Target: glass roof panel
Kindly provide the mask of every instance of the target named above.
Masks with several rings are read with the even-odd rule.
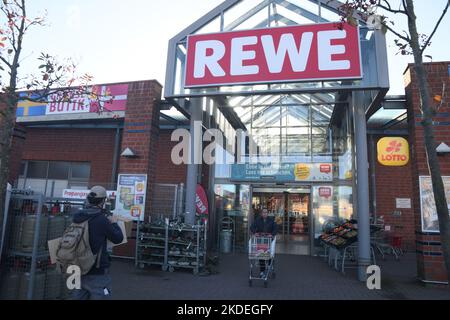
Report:
[[[260,22],[266,21],[268,20],[269,12],[267,6],[262,7],[262,10],[257,10],[261,7],[259,6],[255,7],[257,8],[251,10],[251,12],[257,11],[255,14],[249,17],[241,23],[235,27],[232,24],[233,29],[229,29],[229,25],[226,29],[226,31],[233,30],[246,30],[253,29],[257,27],[261,28],[264,27],[268,27],[267,22],[264,26],[258,26],[262,23]]]
[[[172,119],[179,122],[185,122],[189,120],[180,112],[174,107],[173,107],[169,110],[161,110],[161,114],[167,117],[162,117],[165,119]]]
[[[239,25],[241,21],[245,20],[246,16],[252,14],[250,13],[259,9],[262,10],[266,8],[265,1],[261,0],[245,0],[247,1],[242,1],[238,4],[224,12],[224,28],[226,31],[233,30]]]
[[[288,1],[275,1],[283,5],[276,5],[274,11],[278,14],[292,21],[297,24],[307,24],[316,23],[318,19],[317,10],[313,15],[312,13],[305,16],[300,15],[301,12],[307,13],[307,11],[300,8],[294,5]],[[295,11],[291,10],[294,9]]]
[[[282,1],[283,2],[288,2],[295,6],[303,9],[306,10],[311,13],[318,15],[319,11],[319,8],[317,4],[310,1],[300,0],[291,0],[287,1]],[[277,1],[280,2],[282,2],[281,1]]]
[[[399,123],[403,122],[407,120],[407,109],[387,109],[381,108],[369,119],[368,124],[369,129],[389,129],[389,127],[392,127]]]
[[[310,108],[306,106],[289,106],[284,108],[286,115],[286,116],[283,120],[283,126],[291,127],[300,126],[309,126],[310,118],[310,111],[309,113]]]

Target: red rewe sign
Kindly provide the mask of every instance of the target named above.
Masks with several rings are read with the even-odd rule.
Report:
[[[320,172],[323,173],[327,173],[325,174],[331,173],[331,165],[329,164],[321,164],[320,167]]]
[[[188,40],[185,87],[201,87],[225,85],[328,80],[351,79],[358,79],[362,78],[361,54],[359,36],[359,29],[346,23],[328,23],[322,24],[305,25],[200,35],[190,35]]]
[[[196,203],[197,213],[204,215],[208,215],[209,214],[208,203],[208,199],[205,190],[201,185],[197,185],[196,192]]]
[[[324,198],[328,198],[332,196],[332,189],[328,187],[320,187],[319,190],[319,196]]]

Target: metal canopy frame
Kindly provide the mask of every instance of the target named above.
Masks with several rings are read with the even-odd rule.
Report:
[[[315,23],[334,22],[328,20],[321,15],[326,12],[331,13],[337,17],[343,3],[336,0],[305,0],[301,3],[295,0],[252,0],[256,4],[252,7],[242,8],[242,13],[239,17],[233,16],[231,23],[225,19],[231,10],[235,10],[241,4],[248,0],[227,0],[209,12],[171,39],[169,44],[166,73],[165,91],[164,92],[166,99],[171,100],[177,107],[186,111],[187,107],[184,100],[196,97],[210,97],[242,95],[242,96],[259,94],[264,95],[297,93],[301,92],[308,93],[344,90],[354,91],[371,89],[380,91],[383,97],[389,87],[388,72],[378,66],[387,66],[387,59],[385,38],[381,31],[367,29],[365,21],[355,14],[354,16],[359,22],[364,31],[362,33],[363,37],[370,37],[372,42],[367,44],[366,51],[374,51],[371,57],[366,58],[370,65],[376,60],[375,70],[371,70],[370,78],[365,75],[363,81],[350,81],[320,82],[243,86],[225,86],[218,88],[201,89],[184,91],[184,74],[187,36],[198,33],[202,33],[206,28],[209,33],[209,27],[214,26],[214,32],[232,31],[238,29],[246,22],[267,9],[267,15],[262,21],[256,23],[245,29],[253,29],[273,26],[274,21],[288,25],[298,25],[289,17],[283,15],[277,7],[287,10],[294,15]],[[317,14],[311,8],[301,6],[313,3],[317,7]],[[176,93],[177,85],[181,87],[182,93]]]
[[[213,103],[212,109],[221,110],[227,121],[236,129],[244,125],[235,109],[239,110],[240,104],[249,100],[251,107],[258,103],[276,103],[276,96],[290,95],[301,104],[322,104],[326,101],[335,106],[339,103],[347,103],[351,111],[354,130],[354,139],[352,156],[353,168],[353,187],[357,201],[354,206],[357,210],[360,229],[358,252],[359,279],[365,282],[367,267],[370,263],[369,200],[366,192],[369,186],[367,167],[367,135],[366,120],[378,110],[389,88],[389,80],[386,38],[382,31],[368,28],[358,16],[354,15],[360,26],[361,59],[364,73],[362,80],[324,81],[236,86],[224,86],[204,89],[184,89],[184,73],[186,62],[186,40],[188,36],[201,32],[222,32],[245,28],[250,29],[273,26],[273,21],[277,25],[281,23],[287,25],[298,24],[293,20],[319,22],[337,22],[340,7],[345,3],[335,0],[252,0],[245,0],[248,5],[251,1],[252,8],[242,9],[239,16],[225,26],[226,18],[230,10],[242,4],[244,0],[226,0],[169,41],[164,97],[191,115],[191,132],[195,133],[195,120],[201,120],[201,107],[205,108],[204,101],[210,99]],[[186,218],[188,222],[195,220],[195,197],[198,178],[198,165],[188,165],[186,200]],[[331,123],[338,118],[339,108],[335,108],[329,119]],[[308,3],[316,4],[317,14],[303,7]],[[334,17],[335,21],[328,21],[322,14],[328,12]],[[231,129],[220,120],[225,135]],[[209,31],[213,21],[221,27]],[[260,16],[261,12],[267,8],[267,17]],[[191,147],[192,155],[196,152],[195,147]],[[335,99],[329,102],[327,97]],[[253,24],[248,26],[246,22]],[[310,98],[305,100],[305,96]]]

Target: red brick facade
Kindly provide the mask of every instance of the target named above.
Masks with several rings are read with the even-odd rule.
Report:
[[[416,233],[417,237],[417,249],[419,277],[424,280],[429,281],[447,281],[447,277],[440,245],[440,238],[438,234],[428,234],[422,232],[419,182],[419,176],[430,176],[428,168],[422,125],[421,124],[422,118],[420,108],[420,96],[414,66],[410,65],[405,74],[406,95],[408,104],[409,114],[410,137],[413,163],[412,170],[412,179]],[[443,87],[445,83],[446,91],[445,96],[448,97],[450,92],[450,81],[449,68],[450,62],[441,62],[439,63],[430,63],[426,64],[431,97],[436,107],[440,104],[433,98],[437,95],[442,95]],[[450,104],[447,98],[439,110],[435,118],[435,137],[438,144],[444,142],[450,145]],[[443,176],[450,176],[450,155],[440,156],[440,163]]]
[[[383,215],[386,225],[391,226],[392,234],[401,237],[404,249],[418,252],[418,265],[419,275],[423,280],[446,281],[445,273],[438,235],[422,234],[421,229],[420,200],[419,193],[419,175],[429,175],[424,146],[419,105],[419,97],[414,71],[410,66],[406,73],[407,85],[406,89],[410,123],[411,162],[405,167],[385,167],[376,162],[375,166],[376,186],[376,201],[377,217]],[[130,82],[128,96],[127,109],[124,120],[115,120],[118,125],[124,121],[124,126],[121,132],[121,141],[120,152],[130,147],[136,154],[136,158],[119,157],[118,173],[129,174],[148,174],[148,181],[146,211],[147,215],[151,212],[153,185],[157,183],[168,184],[186,183],[187,167],[174,165],[171,160],[171,150],[178,143],[171,141],[171,130],[159,130],[159,104],[162,88],[156,81]],[[11,174],[12,182],[17,178],[21,160],[83,161],[91,163],[90,185],[99,184],[106,185],[112,181],[112,176],[116,131],[112,129],[78,129],[20,128],[18,125],[13,143]],[[427,63],[432,95],[441,95],[443,82],[447,83],[447,97],[450,84],[448,69],[449,63]],[[450,145],[450,110],[448,102],[442,106],[436,119],[436,138],[439,143],[444,142]],[[117,248],[114,253],[118,255],[133,257],[135,252],[135,235],[133,234],[128,245]],[[396,198],[409,198],[413,200],[412,209],[396,209]],[[450,155],[441,157],[442,174],[450,176]],[[204,165],[202,171],[202,183],[208,193],[209,167]],[[375,145],[381,137],[375,137]],[[401,215],[393,214],[400,210]]]
[[[91,163],[91,174],[89,184],[92,185],[100,184],[108,187],[111,183],[114,152],[115,130],[109,129],[51,129],[27,128],[27,132],[22,154],[21,159],[26,160],[58,161],[87,162]]]
[[[406,166],[400,167],[390,167],[382,165],[376,160],[375,170],[376,192],[376,209],[377,217],[383,216],[386,225],[391,228],[390,235],[401,237],[402,241],[402,248],[408,251],[415,251],[415,227],[414,212],[413,208],[409,209],[396,209],[396,198],[408,198],[412,200],[411,171],[411,160]],[[379,136],[374,138],[375,142],[375,147],[380,139],[384,137]],[[397,210],[401,215],[394,214]],[[375,149],[370,152],[377,152]],[[407,139],[408,137],[403,137]]]
[[[146,204],[145,212],[147,217],[151,211],[153,185],[156,175],[156,170],[157,152],[159,132],[159,103],[161,98],[162,86],[155,81],[131,82],[129,89],[127,107],[125,118],[124,131],[123,129],[121,152],[127,148],[131,148],[137,156],[136,158],[127,158],[121,157],[119,167],[119,173],[126,174],[147,174],[148,178]],[[134,233],[126,245],[119,246],[114,250],[114,254],[121,256],[135,257],[136,244],[135,235]]]
[[[186,183],[187,167],[186,165],[174,165],[171,159],[171,154],[173,147],[179,142],[172,142],[171,139],[172,130],[165,130],[160,132],[158,144],[157,158],[157,162],[156,183],[167,184],[175,184]]]

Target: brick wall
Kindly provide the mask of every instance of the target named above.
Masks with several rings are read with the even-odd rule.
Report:
[[[137,158],[127,158],[121,157],[119,167],[119,173],[126,174],[147,174],[148,178],[146,204],[145,211],[147,217],[151,211],[151,207],[153,190],[153,184],[156,179],[158,150],[159,128],[159,102],[161,98],[162,86],[155,81],[143,81],[130,84],[129,88],[126,115],[123,133],[121,151],[130,148],[136,153]],[[115,248],[114,254],[120,256],[134,257],[135,253],[136,243],[134,230],[132,236],[127,245],[123,245]]]
[[[402,238],[402,247],[408,251],[415,250],[415,230],[414,209],[396,209],[396,198],[407,198],[412,199],[413,190],[411,184],[411,160],[407,166],[399,167],[390,167],[381,165],[377,160],[375,168],[376,178],[376,193],[377,215],[379,217],[383,216],[386,226],[391,226],[391,234]],[[379,140],[384,137],[379,136],[374,139],[376,147]],[[402,216],[397,216],[393,214],[396,211],[400,211]],[[408,139],[408,137],[403,138]]]
[[[101,184],[107,186],[111,181],[114,154],[115,130],[109,129],[66,129],[28,128],[26,138],[24,142],[22,157],[20,157],[24,160],[67,161],[76,162],[89,162],[91,165],[90,185],[97,184]]]
[[[158,143],[157,152],[157,163],[156,178],[154,182],[164,184],[175,184],[186,183],[187,165],[174,165],[171,159],[171,154],[173,147],[179,142],[172,142],[171,139],[172,130],[165,130],[160,132]]]
[[[406,94],[409,111],[410,130],[411,138],[413,163],[412,170],[412,183],[413,187],[415,222],[419,277],[424,280],[433,281],[447,281],[447,278],[441,249],[439,236],[435,234],[427,234],[422,232],[421,219],[419,176],[429,176],[425,146],[423,135],[423,129],[421,123],[422,119],[420,109],[420,97],[417,83],[417,79],[413,65],[409,65],[405,75]],[[446,84],[446,96],[450,96],[450,77],[448,68],[450,62],[440,62],[436,63],[427,63],[426,67],[430,89],[431,98],[437,95],[442,95],[443,85]],[[442,106],[434,119],[435,123],[434,127],[436,140],[438,144],[444,142],[450,145],[450,105],[448,97],[446,101]],[[450,176],[450,155],[440,156],[440,163],[443,176]],[[434,106],[438,105],[437,101],[433,101]]]

